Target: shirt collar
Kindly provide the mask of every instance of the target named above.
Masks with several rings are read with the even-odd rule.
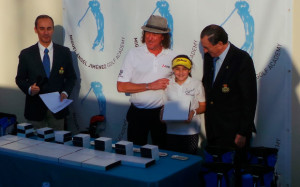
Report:
[[[38,46],[40,50],[44,52],[45,48],[40,42],[38,42]],[[53,43],[51,40],[51,42],[47,48],[50,52],[53,48]]]
[[[191,79],[191,77],[189,75],[186,80],[183,84],[183,85],[186,84],[190,83]]]
[[[223,61],[224,61],[225,58],[229,50],[230,46],[230,42],[228,42],[228,46],[227,47],[219,57],[220,60]]]
[[[189,83],[191,81],[191,77],[189,76],[188,76],[184,83],[180,86],[182,86]],[[175,80],[175,76],[174,73],[171,77],[171,83],[173,84],[177,84]]]
[[[168,51],[170,51],[164,48],[162,50],[157,56],[164,55],[168,54]],[[148,51],[150,50],[148,50],[146,45],[143,45],[143,47],[146,53],[151,54],[153,54]]]

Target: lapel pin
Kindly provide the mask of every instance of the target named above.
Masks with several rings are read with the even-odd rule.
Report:
[[[63,74],[64,72],[64,68],[62,67],[60,67],[59,72],[59,74]]]
[[[222,91],[223,93],[227,93],[231,90],[230,89],[227,84],[223,84],[222,87]]]

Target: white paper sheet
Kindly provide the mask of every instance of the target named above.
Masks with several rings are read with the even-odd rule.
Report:
[[[182,102],[176,101],[167,101],[164,106],[163,118],[161,119],[168,121],[166,120],[175,121],[179,121],[183,120],[183,121],[188,119],[188,117],[190,109],[190,102],[188,101],[180,101]]]
[[[57,92],[53,92],[51,93],[41,94],[39,95],[45,104],[51,112],[56,113],[60,111],[66,107],[71,103],[74,101],[69,99],[64,99],[61,103],[60,98],[60,94]]]

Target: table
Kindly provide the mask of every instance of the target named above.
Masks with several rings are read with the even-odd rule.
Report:
[[[171,158],[171,155],[178,154],[180,153],[162,150],[160,150],[169,154],[165,157],[162,157],[153,165],[147,168],[143,168],[121,165],[105,171],[98,170],[76,166],[66,164],[49,160],[36,159],[22,154],[18,154],[11,152],[0,150],[0,186],[20,186],[41,187],[44,182],[48,182],[51,187],[62,186],[79,186],[90,187],[97,186],[127,186],[134,187],[145,186],[149,187],[164,186],[200,186],[199,173],[202,160],[200,156],[184,154],[179,154],[181,155],[189,157],[189,159],[185,161],[176,160]],[[140,154],[135,153],[137,157]]]

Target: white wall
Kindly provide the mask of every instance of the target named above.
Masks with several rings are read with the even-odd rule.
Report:
[[[34,31],[34,21],[37,16],[41,14],[48,14],[53,18],[56,26],[58,25],[62,26],[62,0],[53,0],[49,1],[43,0],[0,0],[0,21],[1,25],[0,34],[0,112],[11,113],[16,114],[19,122],[24,121],[23,113],[24,103],[24,95],[17,87],[14,80],[16,74],[18,62],[18,56],[21,50],[37,42],[37,37]],[[293,52],[292,56],[293,62],[293,69],[292,112],[292,156],[291,160],[292,172],[292,186],[300,186],[300,182],[297,175],[300,169],[300,160],[298,157],[300,150],[299,141],[300,143],[300,114],[300,61],[300,35],[300,23],[298,18],[300,17],[300,2],[295,0],[294,1],[293,18]]]

